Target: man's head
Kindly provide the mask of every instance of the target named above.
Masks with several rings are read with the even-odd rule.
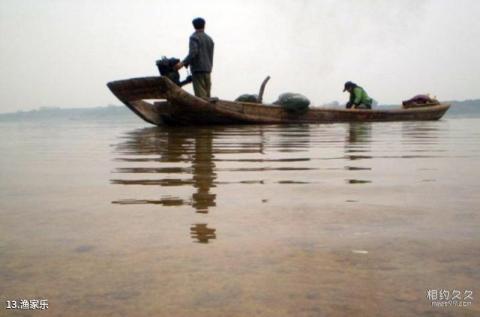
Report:
[[[201,30],[205,28],[205,20],[199,16],[192,21],[193,26],[195,29],[196,30]]]
[[[347,81],[344,86],[343,92],[347,91],[351,92],[349,91],[354,90],[352,89],[358,86],[354,83],[350,81]]]

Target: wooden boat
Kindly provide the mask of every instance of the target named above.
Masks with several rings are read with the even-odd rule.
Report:
[[[165,77],[151,77],[135,78],[110,82],[107,85],[114,95],[136,114],[144,120],[155,125],[201,125],[224,124],[279,124],[312,123],[354,122],[375,121],[439,120],[448,109],[450,105],[446,104],[428,105],[407,109],[381,110],[311,108],[306,112],[301,114],[291,113],[279,106],[258,103],[230,101],[214,99],[206,100],[193,96]]]

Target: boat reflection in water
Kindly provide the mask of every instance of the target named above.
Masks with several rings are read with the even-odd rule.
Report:
[[[372,123],[348,123],[348,133],[345,144],[345,149],[346,159],[351,160],[364,159],[368,159],[372,156],[363,155],[361,154],[370,152],[368,147],[371,137]]]
[[[200,243],[207,243],[212,239],[216,239],[216,229],[209,228],[208,229],[207,224],[194,224],[190,229],[191,233],[191,237],[195,240]]]
[[[215,206],[216,195],[210,192],[211,188],[215,186],[214,182],[217,176],[214,171],[215,167],[213,160],[214,156],[212,150],[213,137],[211,129],[206,129],[199,133],[194,133],[194,151],[191,162],[192,168],[192,183],[194,188],[196,188],[196,192],[192,196],[192,205],[198,213],[208,213],[208,209]]]
[[[146,199],[142,197],[114,200],[113,204],[127,205],[142,204],[160,205],[165,207],[192,206],[196,213],[208,214],[210,209],[216,206],[216,194],[214,190],[218,183],[215,162],[215,155],[257,154],[263,152],[263,146],[262,127],[245,127],[231,128],[226,132],[224,127],[149,127],[128,132],[114,148],[116,160],[124,165],[115,169],[110,183],[117,185],[152,186],[160,186],[162,190],[159,198],[156,190],[153,198]],[[207,224],[202,223],[191,225],[191,235],[197,242],[206,243],[210,240],[216,238],[215,229],[209,228]],[[229,139],[232,135],[236,137],[239,128],[241,135],[253,136],[253,142],[236,142],[232,144]],[[146,196],[151,196],[152,192],[149,188],[141,191],[136,190],[128,191],[129,195]],[[194,190],[187,197],[184,193],[189,188]],[[214,150],[214,138],[217,145]],[[118,177],[119,173],[126,176]]]
[[[212,130],[195,130],[175,128],[171,129],[153,127],[133,131],[127,134],[125,140],[115,146],[115,151],[123,156],[116,159],[131,164],[143,165],[147,162],[157,167],[135,167],[117,168],[114,172],[147,176],[152,174],[164,176],[159,179],[112,179],[111,184],[132,185],[149,185],[165,187],[192,186],[197,191],[188,199],[182,199],[172,195],[163,195],[158,199],[125,199],[112,202],[116,204],[157,204],[167,206],[192,205],[198,213],[208,213],[209,208],[215,206],[216,195],[210,192],[214,185],[215,177],[212,147]],[[192,176],[185,179],[185,175]]]
[[[125,138],[114,147],[115,151],[120,156],[115,159],[131,166],[114,169],[114,174],[123,173],[126,177],[119,179],[111,179],[111,184],[130,185],[159,186],[163,188],[161,197],[154,199],[124,199],[113,201],[113,204],[129,205],[134,204],[152,204],[175,207],[189,205],[193,207],[197,213],[207,214],[210,208],[215,206],[216,194],[212,193],[216,176],[212,149],[213,129],[167,128],[152,127],[137,130],[127,133]],[[199,242],[204,243],[216,238],[215,229],[208,228],[206,224],[194,224],[191,229],[192,237]],[[189,199],[176,197],[178,191],[173,189],[181,186],[193,187],[194,192]],[[142,179],[129,179],[129,175],[142,176]],[[169,191],[174,195],[163,194]],[[153,175],[162,177],[152,179]],[[155,167],[143,167],[147,164]]]
[[[369,171],[373,168],[362,165],[361,166],[350,164],[351,161],[359,161],[372,158],[370,148],[372,124],[367,122],[365,123],[348,123],[348,133],[345,142],[345,157],[347,164],[344,168],[348,171],[352,171],[356,173],[361,173],[357,171]],[[358,185],[359,184],[368,184],[372,182],[371,180],[362,179],[349,177],[345,183]]]

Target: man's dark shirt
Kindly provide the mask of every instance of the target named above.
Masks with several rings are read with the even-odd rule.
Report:
[[[183,60],[183,64],[190,66],[191,73],[209,73],[212,71],[213,61],[214,41],[204,32],[202,31],[197,31],[190,36],[189,45],[189,53],[187,57]]]

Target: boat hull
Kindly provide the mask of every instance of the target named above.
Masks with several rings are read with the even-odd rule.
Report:
[[[233,124],[280,124],[313,123],[358,122],[408,121],[431,120],[439,120],[449,108],[448,104],[431,105],[417,108],[387,110],[339,109],[311,108],[303,114],[291,114],[279,106],[242,102],[237,102],[222,100],[205,100],[191,95],[164,77],[144,77],[112,82],[107,85],[113,93],[128,107],[141,118],[150,123],[157,125],[210,125]],[[164,101],[147,101],[162,99]]]

